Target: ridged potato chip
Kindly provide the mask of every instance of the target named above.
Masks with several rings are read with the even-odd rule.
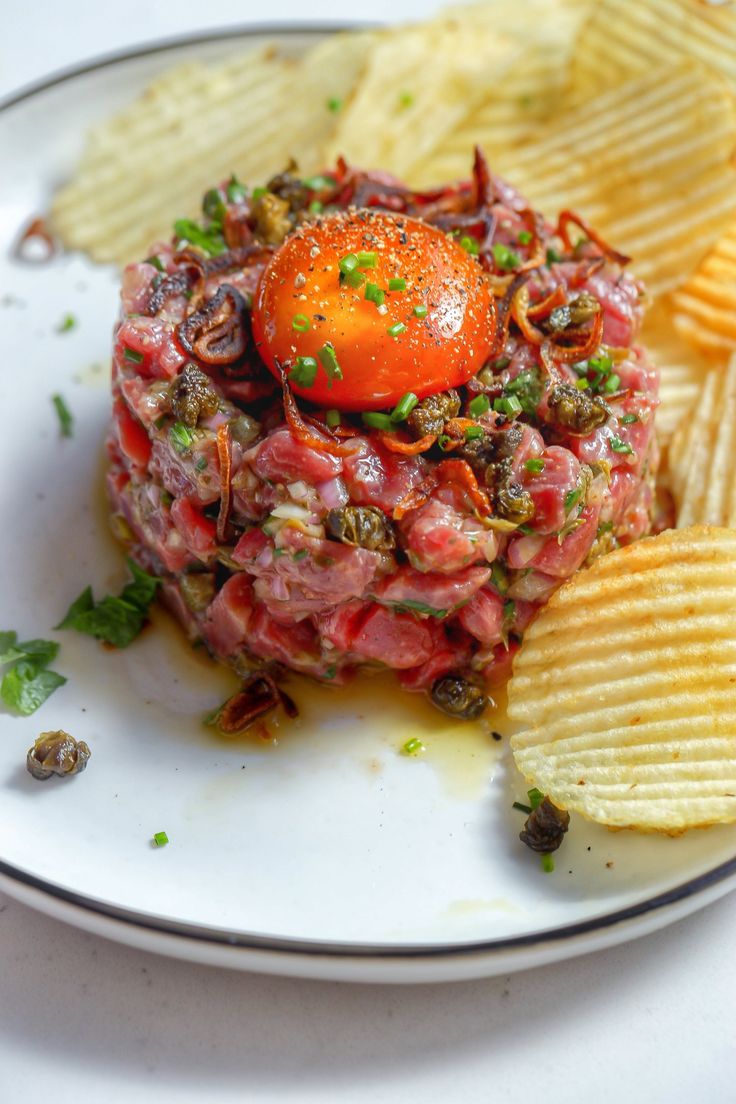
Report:
[[[645,316],[641,338],[660,374],[660,404],[656,413],[657,436],[660,444],[667,444],[683,417],[695,404],[712,365],[702,354],[679,338],[674,328],[672,313],[665,303],[659,303],[650,309]]]
[[[646,282],[653,297],[674,288],[698,265],[736,210],[736,170],[732,162],[736,116],[733,98],[725,84],[694,64],[657,70],[613,88],[560,116],[541,129],[536,139],[515,150],[498,153],[494,168],[509,179],[532,203],[552,218],[563,208],[572,208],[589,220],[615,247],[634,257],[633,270]]]
[[[582,99],[629,76],[650,71],[657,66],[673,66],[688,58],[699,60],[711,73],[721,73],[736,90],[736,10],[732,4],[710,3],[706,0],[597,0],[577,42],[572,73],[572,85],[575,97]]]
[[[74,179],[57,194],[52,209],[52,224],[68,248],[86,250],[96,261],[124,263],[142,257],[156,238],[168,238],[174,218],[198,214],[191,206],[213,182],[235,173],[248,184],[261,183],[283,168],[292,156],[307,173],[320,168],[318,148],[335,123],[327,100],[349,96],[373,40],[372,33],[334,35],[315,46],[299,61],[279,57],[273,47],[265,46],[224,63],[208,66],[192,62],[169,71],[152,84],[132,105],[93,130]]]
[[[684,417],[670,444],[669,457],[669,482],[677,510],[677,524],[680,528],[695,524],[736,527],[736,473],[733,462],[736,451],[736,356],[725,370],[713,370],[707,376],[699,400]]]
[[[736,351],[736,222],[732,222],[724,234],[688,281],[672,295],[675,327],[680,335],[707,355],[718,358]]]
[[[459,19],[476,21],[479,34],[493,34],[493,26],[503,27],[503,33],[515,42],[521,51],[516,62],[473,110],[467,112],[463,118],[423,160],[410,168],[411,183],[419,187],[431,187],[438,182],[460,178],[468,175],[468,152],[476,145],[481,145],[492,166],[500,153],[517,147],[534,134],[539,124],[550,118],[558,107],[567,85],[569,69],[577,32],[590,7],[588,0],[528,0],[523,4],[506,0],[495,3],[452,9]]]
[[[669,531],[606,555],[562,586],[526,632],[509,685],[509,716],[528,727],[510,741],[520,773],[558,805],[608,826],[677,833],[687,828],[736,821],[736,531],[716,528],[698,527]]]
[[[438,146],[474,105],[482,101],[513,67],[521,52],[519,47],[486,18],[487,6],[482,7],[483,18],[455,18],[451,16],[381,34],[376,40],[354,94],[337,118],[335,129],[323,147],[322,162],[329,165],[340,155],[359,166],[384,169],[412,182],[412,168]],[[468,171],[472,147],[466,149],[464,173]]]

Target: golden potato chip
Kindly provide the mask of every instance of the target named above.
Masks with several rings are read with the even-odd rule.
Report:
[[[509,685],[509,716],[529,727],[512,738],[513,755],[520,772],[559,806],[609,826],[668,832],[736,820],[736,532],[728,529],[699,527],[662,533],[606,555],[561,587],[527,630]]]
[[[588,2],[577,3],[572,0],[529,0],[524,4],[502,0],[498,3],[452,9],[462,21],[475,19],[478,33],[491,34],[493,24],[502,27],[504,34],[514,41],[521,51],[516,62],[507,72],[503,80],[496,82],[480,103],[464,117],[422,161],[412,166],[409,172],[411,183],[419,187],[430,187],[438,183],[468,176],[470,162],[469,153],[476,144],[481,145],[492,166],[499,153],[517,147],[533,133],[540,122],[550,118],[557,107],[566,88],[576,33],[589,8]]]
[[[576,47],[572,72],[572,84],[576,97],[584,98],[629,76],[650,71],[657,66],[673,66],[688,58],[698,60],[712,73],[721,73],[736,90],[736,8],[731,4],[709,3],[705,0],[599,0],[593,5],[590,18],[583,28]]]
[[[445,18],[383,33],[375,41],[362,76],[350,101],[338,116],[336,128],[323,147],[323,163],[332,163],[339,154],[362,167],[380,168],[412,181],[412,167],[439,145],[446,134],[505,77],[520,55],[520,48],[491,21]],[[472,150],[466,150],[466,170],[471,161]]]
[[[686,411],[692,409],[703,386],[711,365],[697,350],[680,338],[674,328],[672,314],[665,303],[659,303],[647,312],[640,339],[649,352],[652,360],[660,371],[660,403],[656,415],[657,436],[661,444],[667,444]]]
[[[633,270],[646,281],[653,296],[672,289],[699,263],[736,209],[736,170],[732,162],[736,116],[734,101],[724,84],[697,66],[687,65],[673,69],[660,69],[616,87],[571,110],[541,128],[537,137],[514,151],[499,152],[494,166],[550,218],[563,208],[574,208],[616,247],[634,257]]]
[[[262,183],[294,157],[306,172],[319,168],[318,147],[336,120],[327,100],[349,96],[373,38],[372,33],[331,36],[310,50],[301,61],[280,58],[272,47],[263,47],[216,65],[187,64],[169,71],[152,84],[131,106],[93,130],[75,178],[57,194],[52,211],[54,227],[68,247],[87,250],[96,260],[125,262],[141,257],[155,239],[169,236],[174,218],[197,214],[197,202],[206,188],[234,173],[248,183]]]
[[[732,222],[690,279],[672,295],[675,327],[680,334],[707,355],[718,358],[736,351],[736,222]]]
[[[685,415],[670,445],[669,460],[669,482],[677,510],[677,526],[681,528],[692,524],[709,524],[736,528],[736,472],[733,461],[736,450],[736,356],[725,370],[714,369],[708,375],[698,401]]]

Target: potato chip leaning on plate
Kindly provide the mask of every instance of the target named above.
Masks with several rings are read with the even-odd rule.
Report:
[[[699,351],[680,339],[674,329],[672,313],[665,302],[659,302],[646,313],[640,339],[660,372],[659,405],[656,415],[657,438],[662,445],[666,445],[684,416],[695,404],[712,365]]]
[[[511,739],[514,758],[521,773],[557,805],[608,826],[677,833],[688,828],[736,821],[736,532],[720,528],[696,527],[669,531],[610,553],[563,585],[527,630],[509,686],[509,716],[529,727]]]
[[[732,222],[689,280],[672,295],[675,326],[679,335],[711,357],[718,357],[736,350],[736,222]]]
[[[686,414],[670,443],[670,486],[677,510],[677,524],[680,529],[696,523],[736,527],[736,477],[733,460],[736,449],[736,355],[725,370],[713,370],[708,374],[697,405]]]

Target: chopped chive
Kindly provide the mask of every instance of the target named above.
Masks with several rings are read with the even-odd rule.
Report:
[[[366,300],[373,302],[377,306],[382,306],[385,299],[385,292],[376,284],[369,281],[366,285],[364,296]]]
[[[398,322],[390,326],[386,331],[388,335],[393,337],[397,337],[407,329],[406,324],[402,322]]]
[[[459,244],[465,251],[472,255],[477,255],[479,252],[479,245],[477,241],[469,236],[465,235],[460,240]]]
[[[376,267],[377,261],[377,253],[374,251],[360,251],[357,255],[357,259],[358,267],[362,269]]]
[[[195,465],[195,470],[199,472],[203,471],[207,468],[208,464],[207,458],[204,456],[200,456],[197,461]]]
[[[309,205],[308,211],[313,214],[317,214],[323,212],[324,206],[320,201],[316,200],[312,200]]]
[[[327,101],[327,109],[333,113],[338,113],[342,109],[343,103],[342,99],[338,97],[330,97]]]
[[[63,398],[60,394],[53,394],[52,401],[57,413],[60,426],[60,432],[62,437],[71,438],[73,435],[73,418]]]
[[[546,873],[550,873],[554,872],[555,866],[553,855],[549,853],[543,853],[540,857],[542,870]]]
[[[546,261],[547,265],[554,263],[560,263],[563,259],[563,258],[559,251],[553,247],[548,247],[546,251]]]
[[[478,440],[484,436],[484,431],[481,426],[473,425],[474,426],[469,426],[465,429],[464,436],[466,441]]]
[[[496,243],[491,247],[496,265],[504,271],[508,271],[518,267],[521,262],[518,254],[506,245],[501,243]]]
[[[437,439],[437,443],[439,447],[442,451],[446,451],[448,447],[453,443],[453,439],[449,436],[445,434],[440,434]]]
[[[224,197],[218,188],[208,189],[203,198],[202,205],[203,214],[215,222],[221,223],[226,212]]]
[[[639,420],[638,416],[633,413],[622,416],[620,420],[622,424],[630,424],[638,422]]]
[[[317,175],[305,179],[301,182],[310,190],[315,191],[321,191],[334,188],[335,182],[334,178],[324,175]]]
[[[324,677],[328,679],[334,679],[337,673],[337,669],[336,665],[331,665],[324,671]]]
[[[612,393],[619,389],[620,383],[620,377],[614,373],[609,376],[605,382],[603,390],[608,393]]]
[[[169,843],[169,839],[167,834],[164,830],[160,832],[154,833],[153,838],[153,842],[155,846],[160,847],[167,845]]]
[[[469,412],[473,417],[478,417],[488,412],[490,408],[490,400],[486,394],[479,394],[472,399],[468,406]]]
[[[177,422],[169,429],[169,438],[173,447],[177,453],[182,454],[187,453],[191,448],[194,438],[189,428],[183,422]]]
[[[325,419],[327,426],[333,428],[339,426],[341,423],[341,419],[340,412],[336,409],[330,409],[325,412]]]
[[[569,513],[580,500],[583,492],[581,487],[577,487],[566,493],[564,501],[564,508],[566,513]]]
[[[584,377],[577,379],[575,385],[576,389],[580,390],[589,389],[590,385],[589,381]]]
[[[306,558],[309,554],[308,549],[301,549],[294,553],[292,557],[294,561],[300,561]]]
[[[633,455],[633,450],[631,445],[621,439],[617,436],[612,436],[610,440],[610,446],[613,451],[619,454],[626,455]]]
[[[318,350],[317,355],[328,377],[328,388],[334,380],[343,380],[343,375],[338,363],[334,347],[330,342],[327,342]]]
[[[405,420],[416,406],[419,400],[415,394],[411,392],[406,392],[396,405],[390,416],[392,422],[400,422]]]
[[[347,273],[343,277],[345,282],[350,286],[354,288],[358,288],[365,282],[366,278],[364,274],[356,269]]]
[[[294,316],[292,320],[292,329],[298,332],[303,333],[308,332],[311,324],[309,319],[304,313],[299,313]]]
[[[317,361],[314,357],[304,356],[296,357],[296,362],[290,371],[288,376],[289,380],[298,386],[308,388],[314,385],[318,369],[318,365]]]
[[[247,189],[237,178],[233,173],[226,188],[226,193],[228,201],[232,203],[242,202],[247,196]]]
[[[613,362],[611,358],[605,355],[600,355],[600,356],[588,358],[588,367],[598,374],[601,375],[607,375],[611,370],[613,366]]]
[[[409,756],[415,756],[425,751],[426,747],[419,738],[415,737],[405,742],[401,749],[401,754]]]
[[[406,291],[406,280],[403,278],[391,278],[388,283],[388,289],[391,291]]]
[[[532,813],[532,809],[529,805],[516,801],[512,802],[512,808],[517,810],[523,812],[528,815]]]
[[[342,257],[338,263],[338,267],[341,273],[345,274],[345,275],[355,270],[358,266],[358,257],[354,254],[350,253]]]
[[[536,809],[540,805],[544,798],[544,794],[538,789],[535,787],[526,792],[532,811]]]
[[[389,431],[395,429],[394,424],[390,416],[384,413],[370,411],[362,413],[361,417],[364,424],[369,427]]]
[[[253,200],[256,201],[260,199],[267,193],[268,189],[265,187],[257,187],[253,189],[252,196]]]
[[[545,461],[541,458],[529,458],[524,465],[526,471],[532,474],[540,474],[544,471]]]
[[[123,350],[123,357],[124,359],[133,363],[140,364],[144,359],[143,353],[125,346]]]
[[[413,309],[413,313],[417,318],[421,319],[425,318],[428,312],[428,307],[424,304],[417,304]]]
[[[143,263],[146,263],[151,265],[157,269],[159,273],[163,273],[166,270],[159,256],[155,255],[151,255],[145,259]]]
[[[522,245],[526,245],[530,243],[534,235],[529,230],[522,230],[517,236],[518,243]]]
[[[403,91],[399,93],[398,102],[399,107],[403,109],[407,108],[413,105],[414,101],[414,95],[408,91]]]
[[[517,396],[512,394],[494,399],[493,408],[495,412],[504,414],[508,417],[513,417],[521,412],[523,409],[522,403]]]
[[[200,249],[208,256],[214,256],[222,254],[227,247],[221,232],[221,226],[215,222],[207,229],[202,228],[197,222],[189,219],[179,219],[174,222],[173,230],[178,240],[177,249],[182,248],[182,243],[188,243],[194,247]]]
[[[509,583],[507,571],[503,565],[497,559],[491,566],[491,581],[494,587],[498,590],[499,594],[504,595],[508,588]]]

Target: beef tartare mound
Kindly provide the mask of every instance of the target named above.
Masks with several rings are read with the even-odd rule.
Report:
[[[588,559],[648,532],[657,459],[653,425],[659,378],[636,339],[642,316],[642,287],[623,270],[627,261],[570,211],[549,226],[510,185],[495,177],[477,151],[471,180],[418,194],[383,173],[358,171],[340,162],[334,171],[304,181],[287,171],[251,193],[234,178],[206,194],[201,221],[177,221],[174,239],[123,273],[121,320],[115,334],[108,487],[117,529],[140,565],[162,576],[164,597],[191,637],[244,675],[260,665],[278,665],[340,684],[359,667],[394,668],[406,690],[428,691],[438,706],[461,717],[478,715],[488,687],[505,679],[521,635],[540,604]]]

